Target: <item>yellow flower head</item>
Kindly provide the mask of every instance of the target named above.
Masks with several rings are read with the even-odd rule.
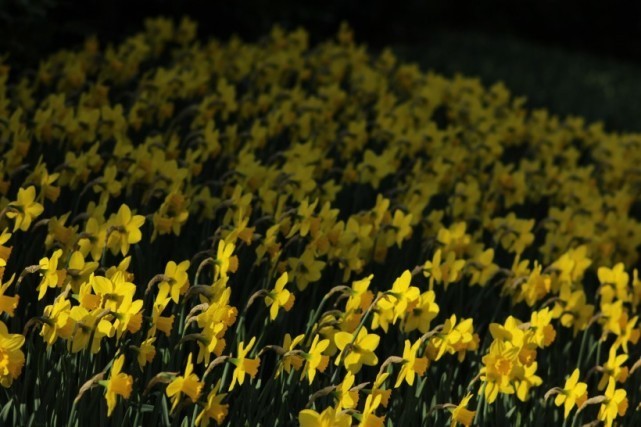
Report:
[[[587,398],[587,384],[579,381],[580,372],[579,369],[575,369],[571,375],[567,380],[562,390],[556,397],[554,402],[556,406],[564,405],[564,418],[567,418],[570,412],[574,406],[580,407]]]
[[[344,413],[339,410],[332,407],[328,407],[320,413],[310,409],[305,409],[300,412],[298,418],[301,427],[350,427],[352,423],[352,419],[348,414]]]
[[[141,343],[138,353],[137,361],[141,369],[148,363],[152,362],[156,354],[156,348],[154,347],[154,343],[156,339],[155,337],[151,337]]]
[[[359,398],[358,391],[352,389],[355,381],[355,377],[352,373],[348,371],[345,376],[343,380],[335,390],[337,397],[338,402],[337,405],[338,410],[345,408],[346,409],[354,408],[358,403]]]
[[[374,351],[378,346],[381,338],[375,334],[368,334],[367,329],[363,326],[356,336],[346,332],[337,332],[334,337],[336,345],[341,351],[340,355],[336,359],[336,366],[342,362],[349,371],[355,374],[360,370],[363,364],[370,366],[374,366],[378,364],[378,359]]]
[[[246,347],[244,347],[244,342],[240,342],[238,345],[238,354],[236,358],[229,359],[236,367],[233,373],[232,382],[228,391],[232,391],[237,381],[240,386],[244,383],[245,375],[249,374],[250,378],[254,378],[258,371],[260,364],[260,358],[251,359],[246,357],[249,352],[255,343],[257,337],[252,337],[252,338]]]
[[[404,380],[409,386],[413,386],[415,375],[423,376],[428,366],[428,360],[426,356],[418,357],[418,351],[423,341],[418,340],[412,345],[409,340],[405,340],[403,355],[403,363],[396,382],[395,384],[395,388],[399,387]]]
[[[2,279],[0,275],[0,314],[7,313],[9,317],[13,317],[19,302],[19,295],[9,296],[4,294],[12,284],[15,277],[15,273],[6,283],[2,283]],[[0,260],[0,264],[3,262]]]
[[[166,388],[166,393],[168,397],[172,398],[172,402],[173,402],[171,410],[173,412],[177,406],[183,393],[187,395],[193,402],[197,401],[202,391],[204,384],[199,379],[197,375],[193,372],[192,355],[190,352],[187,362],[184,375],[176,377]]]
[[[318,334],[314,338],[309,351],[304,357],[306,361],[302,375],[308,377],[310,385],[313,381],[317,370],[323,373],[328,363],[328,356],[321,354],[329,347],[329,340],[327,339],[320,340]]]
[[[159,284],[159,297],[165,298],[164,297],[169,296],[174,303],[178,304],[179,300],[179,296],[187,291],[188,281],[188,276],[187,271],[190,266],[190,261],[186,260],[177,265],[173,260],[168,262],[165,268],[164,275],[168,277],[169,281],[164,281]]]
[[[33,219],[41,215],[45,208],[42,205],[35,201],[36,197],[36,191],[34,186],[30,186],[26,189],[20,188],[17,197],[17,201],[9,203],[8,207],[9,209],[6,213],[6,217],[15,219],[13,232],[19,229],[23,231],[27,231],[32,223]]]
[[[217,425],[222,425],[222,424],[227,416],[229,408],[229,404],[223,404],[222,401],[228,395],[225,393],[218,394],[221,381],[219,380],[207,397],[207,401],[201,412],[197,417],[195,422],[196,426],[208,426],[211,419],[213,419]]]
[[[106,387],[105,393],[108,409],[108,416],[111,416],[116,404],[117,394],[128,400],[132,390],[133,378],[132,376],[121,372],[125,360],[125,356],[121,354],[114,362],[112,366],[109,379],[102,384]]]
[[[39,291],[38,296],[38,300],[41,300],[45,295],[48,288],[53,288],[62,285],[66,276],[66,271],[63,269],[58,269],[58,264],[63,252],[60,248],[54,252],[50,258],[43,257],[39,262],[40,271],[39,272],[42,277],[42,279],[38,287]]]
[[[456,407],[449,409],[452,414],[451,427],[454,427],[460,423],[461,424],[466,427],[468,427],[472,425],[476,411],[471,411],[466,408],[473,395],[469,392]]]
[[[601,404],[598,415],[598,419],[604,422],[606,427],[611,427],[617,415],[623,417],[627,411],[628,407],[627,391],[623,389],[616,389],[616,382],[611,376],[608,381],[608,385],[605,394],[605,401]]]
[[[20,334],[10,334],[5,324],[0,320],[0,384],[6,388],[10,387],[14,380],[20,376],[23,367],[25,363],[25,358],[24,354],[20,348],[24,345],[25,337]]]
[[[130,245],[140,242],[142,238],[142,234],[139,228],[145,223],[145,217],[141,215],[133,215],[129,207],[125,204],[122,204],[117,213],[111,222],[112,230],[108,237],[107,246],[115,253],[119,250],[123,256],[128,254]]]
[[[274,288],[265,298],[265,302],[268,307],[270,307],[270,319],[275,320],[278,314],[279,307],[283,307],[287,312],[291,309],[293,305],[295,297],[291,292],[284,288],[288,280],[287,272],[284,272],[277,281]]]

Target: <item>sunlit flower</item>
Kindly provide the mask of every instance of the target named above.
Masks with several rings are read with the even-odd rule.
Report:
[[[185,369],[184,375],[176,377],[166,388],[166,393],[168,397],[172,398],[172,406],[171,411],[173,412],[177,406],[182,394],[186,394],[193,402],[197,401],[202,391],[204,384],[200,381],[198,376],[193,372],[192,355],[193,354],[189,353]]]
[[[20,334],[10,334],[5,324],[0,320],[0,384],[6,388],[10,387],[14,381],[20,376],[25,362],[25,356],[21,349],[25,341],[25,337]]]
[[[251,359],[246,357],[255,343],[256,337],[253,336],[245,348],[243,341],[239,343],[237,357],[230,359],[230,360],[236,367],[233,372],[232,381],[230,385],[229,391],[232,391],[237,381],[240,386],[244,383],[246,373],[252,378],[256,377],[260,363],[260,359],[258,358]]]
[[[103,382],[103,386],[106,388],[105,393],[105,397],[107,402],[108,412],[107,416],[111,416],[116,404],[116,400],[118,395],[122,396],[125,400],[129,398],[132,390],[133,378],[132,376],[121,372],[125,359],[124,355],[120,355],[114,362],[111,369],[109,379]]]

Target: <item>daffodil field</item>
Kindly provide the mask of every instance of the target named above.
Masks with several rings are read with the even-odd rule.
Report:
[[[330,40],[312,43],[304,30],[287,32],[278,27],[256,43],[199,39],[193,20],[147,19],[143,30],[114,45],[90,37],[83,46],[53,54],[32,71],[12,70],[10,58],[0,59],[0,425],[103,426],[399,426],[442,425],[523,426],[640,425],[641,382],[639,246],[641,242],[641,134],[611,133],[578,117],[559,118],[543,110],[529,110],[500,83],[486,88],[475,78],[441,76],[399,61],[390,50],[373,53],[357,42],[347,24]]]

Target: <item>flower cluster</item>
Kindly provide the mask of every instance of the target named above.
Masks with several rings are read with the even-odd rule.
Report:
[[[351,29],[343,24],[334,39],[311,46],[305,30],[287,32],[278,27],[257,43],[198,39],[195,22],[147,19],[144,30],[113,46],[91,38],[79,49],[62,51],[43,59],[35,72],[16,72],[4,58],[0,64],[0,391],[2,424],[88,424],[99,414],[116,423],[131,418],[133,425],[240,425],[365,426],[437,424],[524,425],[600,420],[607,425],[641,422],[630,406],[641,402],[638,386],[641,285],[636,265],[640,243],[641,135],[608,133],[599,125],[528,109],[500,83],[486,88],[476,78],[448,78],[400,62],[389,49],[374,55],[355,42]]]

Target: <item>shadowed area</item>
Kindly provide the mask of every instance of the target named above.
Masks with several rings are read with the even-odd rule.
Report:
[[[546,108],[553,113],[561,115],[582,115],[589,121],[603,121],[607,129],[641,131],[641,103],[635,101],[641,98],[641,66],[633,63],[599,57],[588,53],[567,50],[559,47],[551,47],[526,41],[472,32],[437,31],[427,43],[394,46],[395,52],[405,60],[416,62],[425,70],[432,70],[450,76],[459,73],[469,76],[479,76],[484,84],[491,84],[502,80],[514,95],[527,97],[529,106],[533,108]]]

